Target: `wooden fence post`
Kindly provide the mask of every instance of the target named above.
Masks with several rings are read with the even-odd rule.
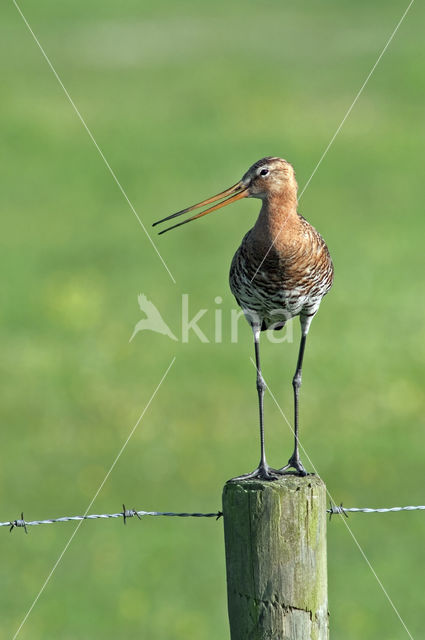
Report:
[[[229,481],[223,489],[223,511],[225,536],[228,604],[231,640],[328,640],[327,570],[326,551],[326,487],[320,478],[314,475],[303,477],[287,475],[273,482],[254,480]]]

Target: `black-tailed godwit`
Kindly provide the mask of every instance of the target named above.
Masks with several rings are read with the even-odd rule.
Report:
[[[271,480],[291,469],[304,476],[306,472],[299,455],[299,393],[306,340],[312,319],[318,310],[323,296],[330,290],[333,280],[333,264],[327,247],[321,235],[297,211],[297,184],[292,164],[278,157],[266,157],[253,164],[239,182],[223,192],[156,222],[153,226],[218,201],[219,202],[203,211],[160,232],[161,234],[207,214],[235,201],[247,197],[262,199],[262,205],[257,221],[244,237],[232,261],[230,272],[230,288],[253,330],[254,338],[260,425],[260,463],[254,472],[239,477]],[[270,468],[266,461],[264,437],[263,401],[266,386],[261,373],[259,347],[261,331],[281,329],[289,319],[296,316],[300,317],[301,337],[296,370],[292,382],[294,393],[294,450],[287,465],[278,470]]]

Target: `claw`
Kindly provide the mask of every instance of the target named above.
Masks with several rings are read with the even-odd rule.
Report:
[[[260,464],[257,469],[250,473],[244,474],[240,476],[231,479],[231,481],[238,481],[251,479],[255,479],[257,478],[261,480],[272,481],[277,479],[279,473],[276,469],[272,469],[267,465]]]
[[[293,468],[299,476],[304,476],[308,475],[308,474],[299,458],[293,456],[289,459],[288,464],[276,471],[278,474],[283,475],[290,473],[288,470]]]

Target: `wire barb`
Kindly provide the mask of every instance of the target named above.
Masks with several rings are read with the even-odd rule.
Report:
[[[138,512],[133,509],[127,510],[124,504],[123,505],[123,512],[122,514],[123,518],[123,522],[125,526],[127,518],[131,518],[132,517],[137,516],[138,519],[141,520],[141,518]]]
[[[345,512],[348,511],[343,507],[343,503],[341,502],[339,506],[337,505],[333,505],[331,501],[330,503],[330,507],[327,511],[329,514],[329,520],[331,520],[332,516],[337,514],[342,515],[344,515],[347,519],[349,515]]]
[[[23,512],[21,512],[21,519],[17,519],[8,523],[1,523],[4,524],[10,525],[10,527],[9,532],[13,532],[12,531],[16,526],[16,528],[20,527],[24,528],[26,534],[28,534],[27,528],[27,524],[24,518]]]

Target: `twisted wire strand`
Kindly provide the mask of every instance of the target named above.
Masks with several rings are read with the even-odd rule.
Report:
[[[221,511],[208,513],[170,512],[149,511],[128,509],[123,505],[123,512],[108,514],[96,514],[69,516],[48,519],[27,521],[24,518],[23,513],[21,513],[21,518],[10,521],[0,522],[0,527],[8,526],[11,532],[15,528],[24,528],[27,533],[26,527],[47,524],[54,524],[59,522],[63,522],[87,520],[104,519],[123,518],[125,525],[127,519],[135,516],[139,519],[144,516],[188,517],[201,518],[215,518],[218,520],[222,515]]]
[[[219,519],[224,515],[221,511],[205,513],[197,512],[167,512],[151,511],[128,509],[123,504],[123,511],[109,514],[97,514],[66,516],[55,518],[39,520],[26,521],[22,512],[21,518],[10,521],[0,522],[0,527],[9,527],[10,531],[16,528],[23,528],[27,534],[27,527],[63,522],[87,520],[123,518],[124,525],[128,518],[135,517],[139,519],[145,516],[153,516],[195,518],[212,518]],[[331,519],[332,515],[344,515],[348,518],[348,513],[382,513],[406,511],[425,510],[425,505],[382,508],[370,508],[344,507],[342,503],[338,505],[331,504],[327,510]]]
[[[339,505],[330,505],[330,508],[326,510],[330,515],[330,516],[339,514],[340,515],[346,515],[350,512],[355,513],[378,513],[397,512],[404,511],[425,510],[425,505],[413,506],[394,507],[388,508],[355,508],[357,507],[348,508],[344,507],[342,503]]]

